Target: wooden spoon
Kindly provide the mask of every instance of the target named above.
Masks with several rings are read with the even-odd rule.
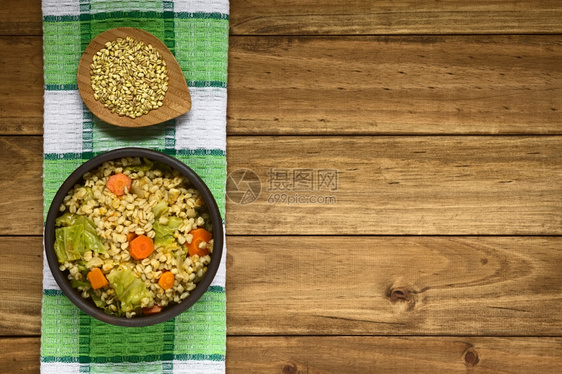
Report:
[[[191,100],[189,90],[180,66],[171,52],[160,40],[153,35],[141,29],[125,27],[120,27],[103,32],[93,39],[85,50],[79,63],[77,78],[79,92],[85,104],[95,116],[108,123],[123,127],[140,127],[152,125],[166,121],[188,112],[191,107]],[[153,46],[160,54],[167,66],[168,76],[168,88],[161,107],[150,111],[146,114],[133,119],[129,117],[113,113],[99,101],[94,99],[91,83],[90,66],[93,61],[93,56],[100,50],[105,47],[105,43],[113,41],[119,38],[126,38],[127,36]]]

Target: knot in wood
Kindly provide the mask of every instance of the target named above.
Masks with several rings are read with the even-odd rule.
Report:
[[[392,303],[400,305],[407,306],[407,310],[414,308],[416,302],[415,297],[415,293],[403,287],[398,287],[394,288],[391,288],[387,296]]]
[[[283,374],[296,374],[298,371],[297,366],[293,364],[288,364],[283,366],[282,371]]]
[[[479,357],[477,351],[473,348],[472,347],[467,349],[464,353],[464,361],[467,366],[472,367],[476,366],[479,362]]]

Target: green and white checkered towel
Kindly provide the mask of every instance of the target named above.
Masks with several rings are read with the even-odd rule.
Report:
[[[229,5],[228,0],[144,0],[129,1],[107,0],[43,0],[45,90],[44,95],[44,210],[46,214],[53,196],[66,177],[78,166],[100,152],[128,146],[139,146],[159,150],[174,156],[195,170],[211,188],[224,218],[224,194],[226,171],[226,99]],[[225,250],[221,267],[211,288],[193,307],[173,320],[159,325],[140,328],[117,327],[100,322],[83,313],[62,294],[46,265],[44,267],[42,316],[41,373],[224,373],[226,346]],[[91,115],[83,103],[77,90],[77,68],[82,52],[92,39],[103,31],[122,26],[142,28],[160,38],[176,56],[190,89],[192,108],[188,114],[159,125],[139,129],[121,128],[106,124]]]

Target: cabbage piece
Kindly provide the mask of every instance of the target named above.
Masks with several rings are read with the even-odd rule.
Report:
[[[77,226],[83,229],[83,242],[86,248],[86,250],[90,250],[94,252],[102,253],[106,253],[106,248],[101,239],[97,234],[96,227],[93,221],[87,217],[83,216],[79,216],[76,220],[73,226]]]
[[[74,239],[77,235],[77,227],[73,226],[58,228],[55,231],[55,238],[54,249],[58,259],[59,263],[63,263],[67,261],[71,261],[76,260],[81,258],[81,254],[78,249],[74,245]]]
[[[125,171],[134,171],[132,172],[147,171],[153,168],[153,162],[147,158],[143,158],[142,164],[138,165],[125,166]]]
[[[130,192],[136,195],[141,198],[145,198],[148,194],[148,192],[143,190],[142,186],[139,181],[140,180],[133,180],[133,181],[131,185]]]
[[[169,166],[159,161],[154,161],[153,164],[153,169],[156,169],[161,171],[165,173],[170,173],[170,175],[173,171],[173,169]]]
[[[167,212],[169,208],[165,200],[162,200],[156,204],[152,209],[152,211],[155,217],[155,220],[158,220],[163,214]]]
[[[89,282],[76,280],[72,279],[74,280],[71,280],[71,285],[74,289],[75,288],[81,287],[86,290],[91,288],[91,286]]]
[[[118,316],[122,316],[124,313],[122,312],[119,304],[116,305],[117,309],[118,310],[114,311],[106,304],[107,303],[100,298],[102,297],[98,295],[94,292],[90,292],[90,296],[93,301],[97,307],[103,309],[106,314]]]
[[[174,233],[179,227],[183,221],[180,217],[169,217],[167,225],[163,225],[156,221],[153,225],[153,229],[155,233],[154,242],[155,246],[167,248],[169,247],[175,249],[179,248],[179,244],[173,235]]]
[[[141,300],[146,297],[146,298],[153,299],[153,295],[151,291],[149,291],[144,281],[143,281],[133,273],[133,271],[126,267],[119,269],[114,269],[106,276],[110,284],[114,289],[117,297],[121,303],[121,311],[126,312],[131,311],[141,306]]]
[[[60,263],[67,261],[72,261],[80,259],[85,252],[89,250],[100,253],[105,253],[106,249],[103,243],[97,233],[93,221],[87,217],[83,216],[77,216],[74,221],[70,226],[62,227],[55,229],[55,241],[54,248]]]
[[[86,262],[82,260],[81,260],[76,263],[77,270],[78,269],[84,275],[86,275],[87,268],[86,267]]]
[[[96,295],[95,292],[91,292],[90,296],[91,296],[92,299],[97,307],[105,309],[106,305],[106,303],[102,300],[100,296]]]
[[[165,173],[172,173],[173,169],[166,164],[155,160],[153,161],[144,157],[140,165],[132,165],[125,167],[125,170],[129,170],[134,172],[143,171],[145,172],[151,170],[159,170]]]
[[[175,256],[177,268],[178,270],[178,274],[182,275],[184,278],[189,276],[185,270],[184,267],[184,263],[187,254],[182,250],[181,249],[177,251],[176,250]]]
[[[58,227],[64,226],[62,227],[70,226],[74,223],[76,219],[76,215],[75,215],[68,212],[60,216],[55,219],[55,225]]]

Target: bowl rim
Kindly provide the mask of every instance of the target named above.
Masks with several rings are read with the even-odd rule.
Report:
[[[177,316],[195,304],[208,289],[214,279],[222,259],[224,233],[221,215],[213,195],[206,184],[193,169],[174,157],[158,151],[139,147],[125,147],[104,152],[83,163],[70,174],[58,189],[52,201],[46,217],[43,239],[44,249],[49,268],[56,282],[66,296],[80,309],[89,315],[101,321],[118,326],[129,327],[140,327],[153,325],[167,321]],[[170,308],[166,308],[158,314],[130,318],[113,316],[106,313],[95,305],[90,298],[84,299],[70,284],[66,276],[59,268],[58,260],[54,251],[55,231],[55,220],[59,214],[59,208],[69,190],[82,180],[84,174],[100,166],[105,162],[125,157],[142,157],[162,162],[171,167],[181,172],[201,194],[208,208],[213,229],[213,249],[212,262],[208,265],[206,274],[190,294],[188,298]]]

